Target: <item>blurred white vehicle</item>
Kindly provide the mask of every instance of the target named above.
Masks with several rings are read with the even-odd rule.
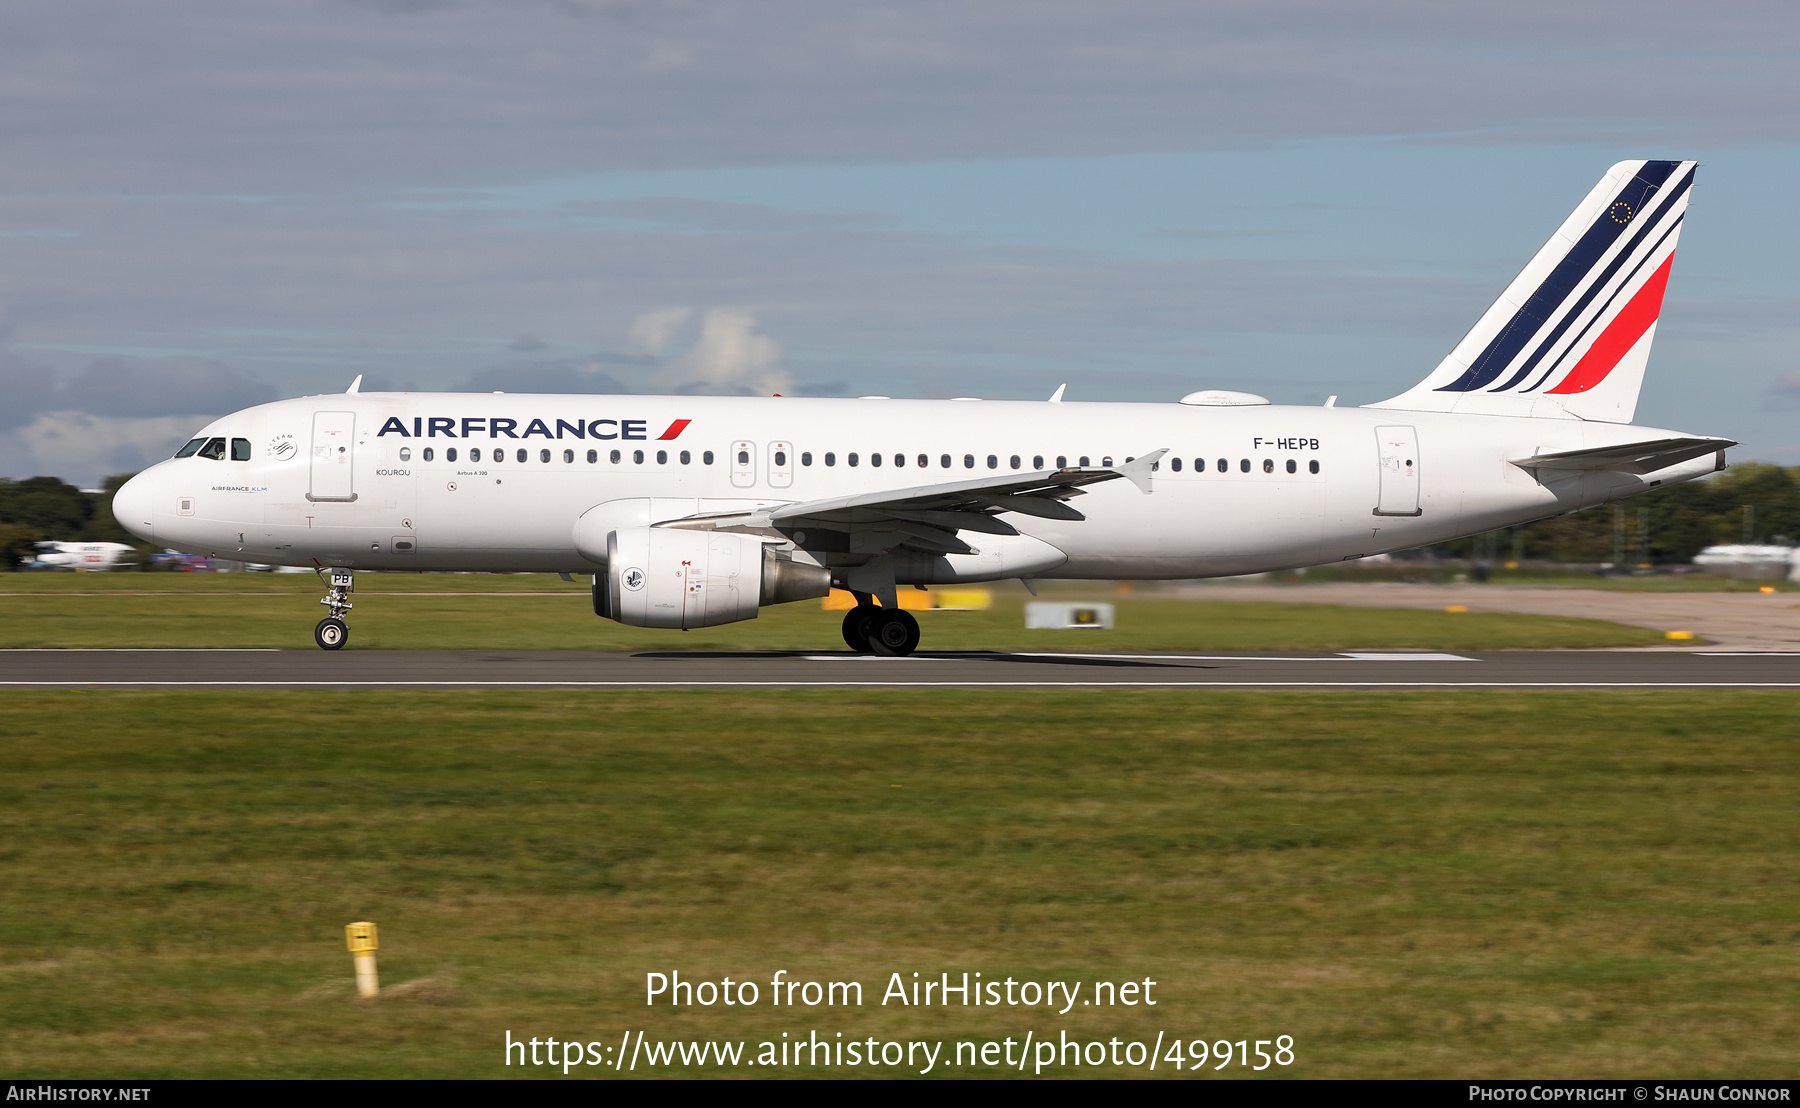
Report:
[[[111,542],[66,542],[51,541],[35,543],[39,554],[28,566],[32,568],[84,569],[102,571],[112,568],[124,557],[134,553],[134,548],[127,544]]]
[[[1773,544],[1724,544],[1706,548],[1694,557],[1693,563],[1710,571],[1738,578],[1769,580],[1800,580],[1800,560],[1800,548]]]

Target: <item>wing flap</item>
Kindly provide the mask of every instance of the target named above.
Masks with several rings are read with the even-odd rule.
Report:
[[[1008,537],[1020,534],[1016,527],[998,516],[1009,511],[1040,518],[1080,522],[1087,518],[1065,502],[1084,493],[1084,486],[1124,478],[1150,493],[1150,473],[1167,450],[1162,448],[1117,467],[1064,469],[1018,473],[765,507],[744,511],[689,516],[656,524],[665,527],[751,531],[774,535],[779,532],[814,528],[851,533],[850,552],[875,554],[898,547],[948,554],[972,554],[976,550],[957,536],[962,530]]]

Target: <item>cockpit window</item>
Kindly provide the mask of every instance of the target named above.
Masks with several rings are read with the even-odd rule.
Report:
[[[204,438],[197,438],[190,441],[181,448],[175,455],[176,458],[184,458],[193,455],[207,440]]]
[[[251,459],[251,445],[250,440],[243,438],[233,438],[231,442],[231,461],[247,461]]]
[[[226,441],[223,437],[210,438],[198,452],[198,456],[214,460],[223,460],[225,455]]]

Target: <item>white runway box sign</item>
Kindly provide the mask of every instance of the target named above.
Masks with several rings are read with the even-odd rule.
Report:
[[[1114,625],[1114,605],[1110,603],[1075,603],[1034,602],[1026,604],[1026,629],[1071,629],[1086,628],[1111,629]]]

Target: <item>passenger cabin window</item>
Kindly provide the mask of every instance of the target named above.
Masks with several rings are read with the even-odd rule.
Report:
[[[1216,465],[1217,471],[1221,473],[1228,472],[1229,468],[1229,463],[1227,459],[1223,458],[1218,458]]]
[[[659,450],[656,454],[656,460],[658,465],[666,465],[668,458],[667,450]]]
[[[1274,473],[1274,464],[1272,459],[1264,459],[1262,465],[1263,472],[1268,473]]]
[[[473,462],[479,462],[482,456],[482,452],[480,448],[470,448],[469,453],[469,459]],[[456,448],[448,448],[446,456],[448,461],[455,461],[457,457]],[[495,450],[497,461],[500,453],[497,449]]]
[[[1113,460],[1111,456],[1104,456],[1100,464],[1104,467],[1111,467],[1113,464]]]
[[[435,450],[431,447],[425,447],[422,452],[422,459],[426,462],[430,462],[434,460]]]
[[[458,450],[454,447],[447,448],[445,457],[448,462],[454,462],[458,460]],[[479,460],[479,450],[471,450],[471,460]]]
[[[857,453],[853,452],[848,454],[846,459],[847,463],[850,467],[856,467],[859,461],[859,457]]]
[[[906,464],[906,459],[904,454],[895,454],[893,457],[893,463],[896,468],[903,468]]]
[[[869,459],[871,466],[880,467],[883,463],[883,455],[879,453],[875,453],[870,455]]]
[[[524,448],[519,448],[516,452],[516,458],[518,462],[523,463],[528,460],[528,451]],[[547,461],[547,450],[545,453]]]
[[[714,462],[714,453],[709,450],[702,453],[702,461],[704,465],[711,466]]]
[[[809,452],[803,452],[800,459],[801,463],[803,467],[810,467],[813,463],[813,455]]]
[[[940,464],[942,468],[950,468],[953,464],[951,455],[945,454],[940,457]]]
[[[610,462],[614,464],[619,464],[622,458],[621,451],[615,449],[610,451]]]
[[[1011,469],[1016,470],[1021,469],[1021,457],[1016,455],[1009,457],[1009,465]]]
[[[1067,468],[1067,460],[1066,456],[1057,456],[1056,461],[1056,465],[1058,469],[1062,469]]]
[[[226,445],[226,440],[220,436],[208,440],[198,452],[198,456],[213,460],[224,460]]]
[[[543,463],[549,463],[551,460],[551,452],[548,448],[540,449],[540,461]]]
[[[1286,473],[1293,474],[1297,472],[1297,464],[1295,460],[1291,459],[1286,461]]]
[[[1182,459],[1178,458],[1173,458],[1171,461],[1171,466],[1172,472],[1180,472],[1182,469]]]
[[[1089,466],[1090,462],[1090,458],[1087,456],[1081,456],[1078,463],[1080,468],[1085,468]]]
[[[787,455],[785,451],[775,451],[774,460],[776,467],[785,467],[787,464]]]
[[[929,459],[927,455],[921,454],[917,456],[917,464],[919,468],[924,468],[928,467]]]
[[[204,438],[195,438],[184,445],[175,455],[176,458],[185,458],[194,455],[207,440]]]
[[[828,467],[833,467],[836,463],[836,456],[834,452],[827,452],[824,456],[824,464]]]
[[[1033,456],[1033,470],[1042,470],[1044,467],[1044,460],[1042,456]]]
[[[970,469],[974,468],[975,464],[975,459],[973,455],[967,454],[964,456],[963,463],[965,468]]]
[[[598,459],[598,451],[594,449],[589,449],[586,454],[586,459],[589,464],[597,463]]]
[[[1251,461],[1246,458],[1241,460],[1240,465],[1240,471],[1244,473],[1249,473],[1251,470]]]
[[[1316,460],[1308,462],[1309,469],[1309,473],[1314,474],[1318,474],[1320,471],[1320,463]]]
[[[572,464],[575,460],[575,455],[573,449],[565,449],[563,452],[563,461],[567,464]]]
[[[679,453],[679,463],[685,466],[691,464],[691,452],[684,450]],[[810,464],[810,455],[808,455],[808,460],[807,464]]]
[[[633,458],[634,464],[643,464],[645,457],[644,451],[640,450],[633,450]]]
[[[247,461],[251,459],[251,445],[250,440],[243,438],[233,438],[231,442],[231,460],[236,461]]]
[[[410,461],[412,456],[411,451],[409,447],[400,447],[398,454],[399,460],[403,461]]]
[[[998,468],[998,458],[994,455],[988,455],[986,461],[987,466],[990,470]]]

